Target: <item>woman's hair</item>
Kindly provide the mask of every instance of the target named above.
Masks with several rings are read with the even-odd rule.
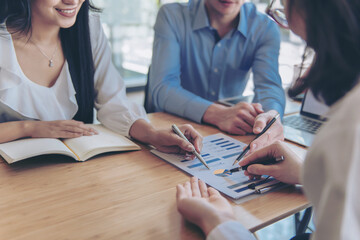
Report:
[[[68,63],[73,84],[76,91],[76,98],[78,106],[78,111],[74,117],[74,119],[88,123],[93,123],[94,95],[94,72],[95,72],[91,46],[89,24],[89,10],[96,11],[100,11],[91,4],[91,0],[85,0],[81,7],[74,25],[69,28],[61,28],[60,33],[61,42],[65,57]],[[0,23],[6,22],[7,27],[11,29],[12,33],[31,34],[31,0],[0,0]]]
[[[289,12],[297,11],[304,17],[306,29],[306,38],[308,47],[312,48],[316,53],[312,66],[308,74],[303,78],[298,79],[297,83],[289,91],[289,96],[295,96],[309,87],[319,99],[320,96],[327,105],[331,105],[341,98],[357,84],[360,71],[360,0],[289,0],[288,3]]]

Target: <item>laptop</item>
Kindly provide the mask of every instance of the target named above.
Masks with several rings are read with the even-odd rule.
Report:
[[[308,147],[312,144],[315,135],[318,131],[320,127],[327,119],[326,115],[329,109],[327,105],[317,100],[313,94],[309,89],[305,94],[302,102],[301,109],[299,114],[290,115],[283,118],[284,134],[285,139],[299,144]]]

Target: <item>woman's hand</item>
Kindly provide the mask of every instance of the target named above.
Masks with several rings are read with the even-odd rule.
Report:
[[[208,189],[204,182],[193,177],[190,182],[185,182],[187,183],[177,185],[177,206],[178,210],[184,217],[184,218],[200,227],[207,236],[213,228],[214,229],[218,225],[226,221],[235,220],[234,213],[231,206],[228,201],[223,197],[222,197],[218,191],[210,187]]]
[[[254,164],[248,167],[244,174],[251,178],[258,177],[262,175],[268,175],[272,176],[278,180],[282,182],[292,184],[296,184],[300,183],[300,174],[302,166],[302,160],[293,152],[289,148],[285,146],[285,143],[281,141],[278,141],[270,145],[252,153],[245,157],[239,164],[241,167],[259,159],[263,159],[283,156],[285,160],[277,164],[271,165]]]
[[[155,147],[160,151],[170,153],[181,153],[192,152],[194,146],[197,152],[200,152],[202,148],[202,136],[189,124],[179,125],[179,129],[190,142],[190,143],[179,136],[173,132],[172,128],[161,130],[157,130],[150,144],[151,144]]]
[[[140,120],[135,121],[133,125],[131,126],[129,134],[133,138],[148,144],[152,145],[160,151],[170,153],[181,153],[192,152],[194,146],[197,151],[200,152],[202,148],[202,137],[191,125],[187,124],[182,125],[178,126],[178,127],[190,142],[183,139],[173,132],[173,131],[170,127],[166,129],[156,129],[150,124],[144,120],[140,119]]]
[[[27,136],[34,138],[73,138],[83,136],[91,136],[95,134],[98,134],[96,130],[86,125],[82,122],[73,120],[60,120],[56,121],[31,121],[25,122],[25,131],[27,132]]]

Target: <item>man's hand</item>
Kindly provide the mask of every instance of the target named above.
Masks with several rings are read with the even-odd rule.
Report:
[[[251,103],[241,102],[233,106],[229,107],[218,104],[212,104],[206,111],[203,117],[203,122],[211,124],[217,126],[221,130],[228,133],[232,134],[241,135],[245,135],[249,133],[253,133],[253,127],[255,123],[255,119],[259,114],[264,113],[261,104],[257,103]]]

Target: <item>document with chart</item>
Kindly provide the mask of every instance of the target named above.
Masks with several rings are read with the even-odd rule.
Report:
[[[201,154],[211,170],[209,170],[196,158],[193,160],[188,160],[184,158],[184,155],[163,153],[153,149],[151,152],[161,158],[193,176],[195,176],[214,188],[228,196],[234,199],[238,199],[244,196],[254,193],[255,189],[259,189],[271,186],[279,182],[273,178],[264,178],[257,180],[249,180],[247,176],[246,177],[242,171],[226,174],[215,174],[217,170],[222,169],[228,170],[236,167],[239,165],[231,166],[237,157],[242,151],[246,144],[220,133],[219,134],[211,135],[203,138],[203,148]]]

